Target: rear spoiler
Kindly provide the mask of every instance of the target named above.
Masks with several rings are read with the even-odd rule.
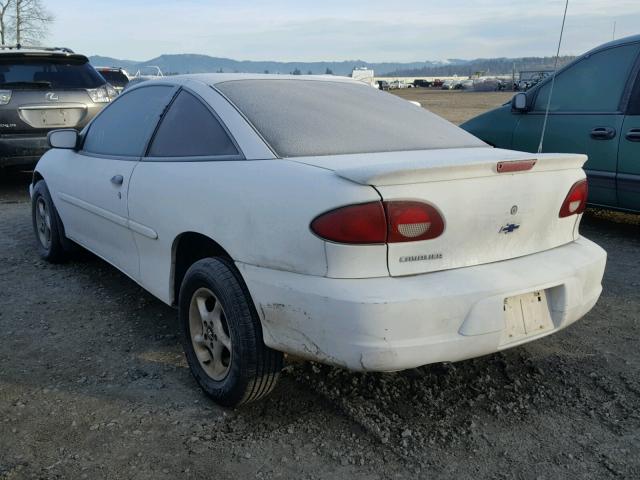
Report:
[[[581,169],[588,156],[580,154],[531,154],[491,148],[466,148],[462,149],[434,150],[414,152],[396,152],[389,154],[367,154],[368,162],[343,162],[347,165],[343,168],[336,164],[332,169],[338,176],[363,185],[396,185],[442,181],[499,175],[517,175],[556,170]]]

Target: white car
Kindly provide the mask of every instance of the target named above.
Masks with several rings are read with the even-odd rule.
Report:
[[[319,77],[221,74],[168,77],[142,83],[122,93],[79,135],[73,130],[58,130],[48,136],[52,148],[37,164],[31,189],[34,228],[42,258],[60,262],[74,242],[102,257],[168,305],[178,305],[186,358],[201,387],[219,403],[232,406],[260,398],[273,389],[285,353],[354,370],[393,371],[444,361],[457,361],[506,349],[553,333],[575,322],[592,308],[600,295],[606,252],[577,233],[587,197],[583,155],[523,153],[492,148],[456,126],[404,100],[348,79]]]

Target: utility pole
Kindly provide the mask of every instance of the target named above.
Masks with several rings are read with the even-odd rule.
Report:
[[[613,27],[612,40],[615,40],[616,26],[616,21],[613,22]]]

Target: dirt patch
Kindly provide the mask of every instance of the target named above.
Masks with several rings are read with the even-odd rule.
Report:
[[[511,100],[514,92],[477,92],[458,90],[443,90],[422,88],[393,89],[392,93],[408,100],[420,102],[423,107],[441,116],[458,125],[486,111],[497,107]]]

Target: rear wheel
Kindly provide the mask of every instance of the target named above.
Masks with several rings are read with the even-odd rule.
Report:
[[[222,258],[206,258],[193,264],[186,273],[179,293],[179,313],[182,331],[183,346],[190,369],[203,390],[218,403],[225,406],[235,406],[262,398],[274,388],[283,362],[283,354],[264,345],[260,321],[247,289],[239,275],[231,263]]]
[[[32,201],[32,221],[38,249],[39,255],[45,260],[52,263],[59,263],[67,259],[67,253],[62,242],[61,233],[61,222],[44,180],[39,180],[33,188]]]

